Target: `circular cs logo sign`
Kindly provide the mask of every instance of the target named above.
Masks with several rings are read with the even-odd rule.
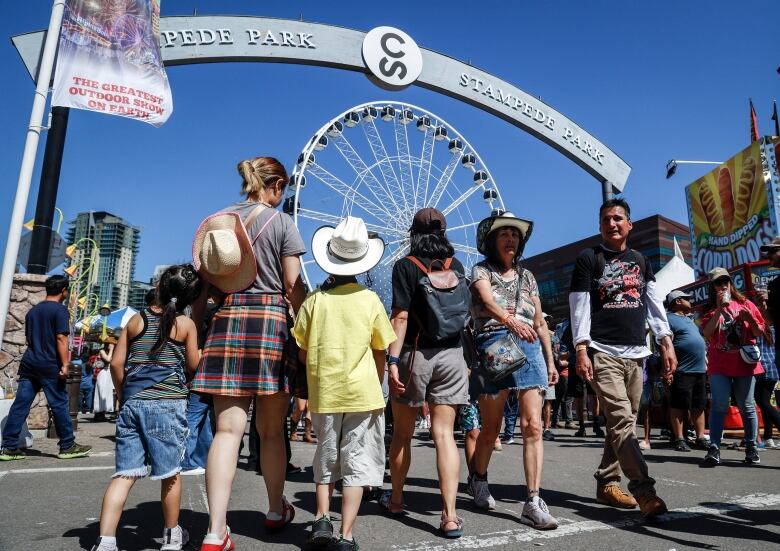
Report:
[[[420,49],[412,38],[401,30],[385,26],[372,29],[366,34],[362,47],[362,53],[365,64],[372,74],[382,82],[393,87],[401,87],[409,85],[419,77],[422,69],[422,57]]]

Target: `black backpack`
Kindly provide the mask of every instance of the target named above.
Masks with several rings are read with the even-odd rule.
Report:
[[[453,258],[448,258],[444,260],[434,260],[428,269],[418,258],[411,256],[406,256],[409,260],[419,267],[425,274],[418,280],[418,291],[423,293],[426,304],[422,320],[413,313],[420,328],[420,334],[432,341],[441,341],[459,337],[467,322],[470,306],[471,297],[466,278],[450,268]],[[432,269],[437,262],[441,265],[441,269],[437,270]]]

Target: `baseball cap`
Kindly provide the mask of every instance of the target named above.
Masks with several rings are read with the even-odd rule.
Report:
[[[679,290],[674,290],[667,294],[664,303],[667,308],[673,303],[673,301],[680,298],[689,299],[691,298],[691,295],[683,291]]]
[[[760,252],[766,254],[776,249],[780,249],[780,237],[775,237],[771,242],[763,245],[760,248]]]
[[[436,208],[427,207],[420,210],[415,214],[410,228],[410,232],[415,233],[432,233],[446,230],[446,220],[444,214]]]
[[[716,267],[711,270],[708,274],[711,282],[719,279],[725,277],[731,279],[730,275],[726,269],[721,267]]]

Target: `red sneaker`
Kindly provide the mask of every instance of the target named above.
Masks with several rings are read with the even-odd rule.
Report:
[[[266,517],[265,524],[266,530],[269,532],[276,532],[280,531],[290,523],[292,522],[295,516],[295,510],[291,504],[287,500],[285,496],[282,496],[282,514],[269,512]]]
[[[218,537],[213,534],[207,534],[200,547],[200,551],[234,551],[235,545],[230,536],[230,530],[227,526],[224,538],[221,542],[218,541]],[[206,541],[211,540],[213,541]]]

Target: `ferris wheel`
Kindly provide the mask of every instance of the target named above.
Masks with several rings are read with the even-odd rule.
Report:
[[[443,119],[421,108],[406,103],[383,101],[354,106],[328,121],[314,134],[300,154],[290,179],[289,193],[283,204],[283,210],[292,216],[302,236],[308,243],[315,230],[322,225],[335,225],[347,215],[361,216],[370,232],[375,232],[385,240],[386,252],[378,267],[372,271],[372,278],[388,281],[392,265],[409,252],[409,230],[414,214],[423,207],[435,207],[445,214],[447,221],[447,237],[467,270],[482,257],[476,248],[476,227],[482,218],[505,211],[500,192],[487,167],[471,144]],[[308,252],[302,261],[304,278],[311,289],[324,278]]]

